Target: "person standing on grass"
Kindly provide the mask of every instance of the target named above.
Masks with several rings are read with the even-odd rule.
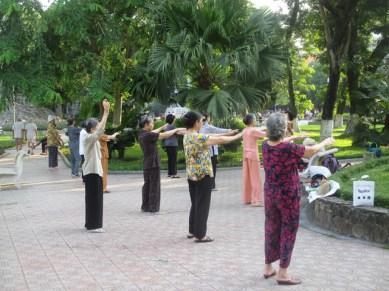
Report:
[[[115,140],[118,134],[119,136],[120,132],[113,133],[115,134],[109,135],[103,134],[99,139],[100,144],[101,148],[101,160],[103,171],[103,175],[102,179],[103,185],[103,193],[110,193],[110,192],[107,188],[108,167],[109,165],[109,155],[108,142],[112,140]]]
[[[218,144],[225,144],[237,140],[242,137],[242,132],[232,136],[225,136],[225,134],[214,134],[208,135],[199,133],[203,125],[203,116],[196,112],[190,111],[183,116],[183,121],[187,129],[183,142],[186,160],[186,167],[191,203],[189,218],[189,231],[187,239],[196,238],[195,242],[201,243],[210,242],[214,240],[206,235],[207,231],[207,221],[210,207],[212,186],[213,186],[213,171],[209,147]],[[232,130],[229,134],[235,134]]]
[[[35,147],[35,143],[37,135],[38,135],[37,126],[33,121],[32,118],[25,126],[26,135],[28,150],[28,154],[34,155],[33,151]]]
[[[49,115],[48,118],[47,139],[48,157],[49,163],[49,167],[50,169],[54,169],[58,168],[58,147],[63,145],[63,142],[58,132],[56,124],[56,117],[52,115]]]
[[[82,128],[80,132],[79,139],[79,153],[81,161],[80,163],[81,169],[81,174],[83,182],[85,183],[84,177],[82,169],[83,164],[85,160],[84,153],[84,142],[87,135],[87,132],[85,128],[85,122],[84,120],[81,124],[81,128]]]
[[[21,118],[18,118],[16,122],[14,123],[12,127],[13,133],[13,138],[15,139],[15,143],[16,151],[17,151],[21,150],[23,146],[23,142],[25,126],[24,123]]]
[[[250,204],[253,206],[263,206],[262,189],[261,191],[262,186],[260,174],[260,164],[257,140],[266,136],[266,131],[256,127],[256,119],[254,114],[247,114],[243,120],[246,127],[243,132],[243,200],[244,204]]]
[[[262,150],[265,175],[265,183],[264,187],[265,197],[265,265],[263,275],[266,279],[276,275],[278,285],[293,285],[300,284],[301,280],[291,277],[288,273],[288,268],[290,263],[299,224],[300,206],[300,181],[298,173],[298,165],[302,157],[311,157],[325,146],[330,145],[335,141],[330,137],[318,144],[311,146],[300,145],[290,142],[291,138],[284,138],[287,133],[287,118],[285,114],[279,113],[272,113],[266,122],[268,139],[263,144]],[[279,259],[279,270],[277,273],[271,264]]]
[[[230,129],[226,129],[217,127],[211,125],[211,116],[204,112],[203,117],[203,125],[201,129],[200,128],[200,133],[205,134],[222,134],[230,133],[234,132]],[[213,145],[209,147],[209,148],[211,156],[211,159],[213,171],[212,186],[212,190],[217,191],[216,186],[215,180],[216,178],[217,165],[218,161],[218,145]],[[238,131],[234,131],[235,134]]]
[[[178,140],[176,135],[171,136],[171,137],[164,140],[164,146],[165,146],[168,158],[168,177],[173,178],[180,178],[177,174],[177,156],[178,144]],[[172,114],[168,114],[165,119],[167,124],[165,130],[168,131],[172,130],[176,128],[174,124],[176,119],[174,115]]]
[[[67,134],[69,138],[69,143],[71,166],[71,173],[72,177],[79,177],[80,157],[79,150],[80,144],[79,146],[80,134],[81,129],[80,128],[75,126],[75,119],[73,118],[69,118],[68,121],[68,125]]]
[[[154,213],[159,211],[160,207],[160,160],[158,152],[157,141],[168,138],[185,129],[181,128],[176,128],[172,130],[161,132],[167,128],[168,124],[166,124],[158,129],[154,129],[154,120],[150,117],[147,116],[142,118],[139,125],[141,129],[139,136],[139,142],[144,155],[143,164],[144,184],[142,190],[142,203],[141,210],[144,212],[149,212]]]
[[[83,172],[85,184],[85,199],[86,207],[85,226],[88,231],[99,233],[104,232],[103,225],[103,183],[102,185],[103,170],[101,160],[101,149],[99,139],[104,133],[107,120],[109,114],[110,104],[105,98],[103,102],[103,115],[100,122],[95,118],[90,118],[86,120],[85,125],[86,135],[83,144],[85,160],[83,166]]]

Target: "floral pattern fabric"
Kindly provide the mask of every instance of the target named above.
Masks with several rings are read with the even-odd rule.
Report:
[[[210,152],[207,143],[209,136],[204,134],[196,133],[189,133],[184,136],[183,142],[186,160],[186,170],[188,179],[194,181],[198,181],[202,179],[206,176],[213,177],[213,172]]]
[[[299,224],[300,206],[299,185],[298,164],[305,151],[305,147],[291,143],[281,143],[275,146],[271,146],[265,141],[262,148],[263,155],[263,160],[265,172],[265,185],[264,189],[265,195],[265,263],[268,264],[280,259],[280,268],[286,268],[289,266]]]

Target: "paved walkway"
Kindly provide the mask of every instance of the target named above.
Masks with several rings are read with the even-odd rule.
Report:
[[[110,175],[109,180],[111,194],[104,195],[104,234],[89,234],[84,231],[84,198],[83,185],[79,179],[71,179],[69,171],[61,161],[59,170],[47,170],[47,157],[34,156],[25,158],[24,186],[19,190],[0,190],[0,290],[310,290],[389,290],[389,250],[368,246],[353,240],[341,240],[319,234],[300,228],[290,271],[304,281],[302,285],[294,287],[277,286],[274,279],[265,280],[261,276],[263,260],[264,212],[262,208],[255,208],[241,205],[241,172],[235,169],[219,171],[217,182],[219,191],[213,193],[209,222],[208,234],[216,240],[211,244],[196,244],[186,238],[188,219],[189,197],[185,179],[162,179],[162,194],[161,211],[159,215],[144,214],[139,211],[141,198],[142,174]],[[0,167],[10,162],[10,156],[0,160]]]

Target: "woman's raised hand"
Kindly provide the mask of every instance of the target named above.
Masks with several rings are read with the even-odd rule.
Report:
[[[102,104],[103,106],[104,112],[107,113],[108,113],[110,108],[110,104],[107,99],[104,99]]]
[[[335,139],[333,137],[329,137],[324,140],[323,141],[324,145],[326,146],[333,145],[331,144],[335,143]]]

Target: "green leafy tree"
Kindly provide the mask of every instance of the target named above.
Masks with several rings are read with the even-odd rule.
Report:
[[[25,96],[33,102],[46,105],[61,101],[61,96],[53,89],[55,80],[48,71],[50,71],[51,65],[51,56],[45,43],[43,35],[47,28],[46,24],[42,16],[43,12],[39,2],[35,0],[25,0],[21,1],[9,0],[2,0],[0,3],[0,91],[0,109],[4,109],[5,105],[12,101],[16,94],[21,94]]]
[[[137,77],[135,68],[137,61],[136,54],[148,45],[147,38],[144,34],[147,29],[142,12],[143,1],[108,1],[90,0],[81,2],[76,0],[66,1],[61,0],[54,3],[47,11],[47,16],[49,27],[47,38],[52,55],[55,56],[55,72],[57,83],[57,90],[70,101],[79,100],[81,104],[81,115],[85,117],[91,115],[93,111],[99,110],[97,105],[103,97],[107,97],[114,101],[113,116],[113,124],[117,126],[121,124],[122,104],[136,97],[131,94],[132,78]]]
[[[160,99],[170,99],[172,90],[179,89],[181,99],[194,108],[208,112],[216,118],[222,118],[234,111],[241,112],[258,110],[267,102],[272,82],[281,77],[283,73],[285,56],[279,43],[280,37],[276,32],[277,20],[273,14],[266,10],[257,10],[250,7],[248,1],[242,0],[230,0],[196,1],[192,0],[176,1],[165,0],[160,2],[154,9],[156,27],[155,42],[151,50],[150,57],[148,62],[149,68],[156,77],[155,91]]]

